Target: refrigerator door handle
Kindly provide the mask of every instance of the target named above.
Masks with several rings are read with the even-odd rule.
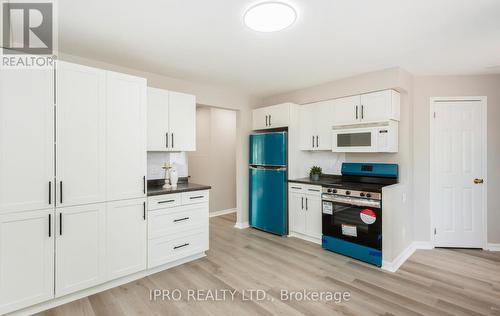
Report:
[[[264,166],[249,166],[249,169],[256,170],[260,170],[277,171],[285,171],[288,169],[285,167],[271,168],[267,168]]]

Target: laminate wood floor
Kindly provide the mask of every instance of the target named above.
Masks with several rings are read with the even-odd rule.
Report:
[[[241,230],[233,228],[235,217],[231,214],[210,219],[210,250],[206,257],[136,281],[38,314],[42,316],[63,315],[77,316],[82,315],[110,316],[123,315],[350,315],[500,315],[500,253],[475,250],[453,250],[447,249],[419,250],[394,274],[325,250],[318,245],[293,238],[278,237],[252,229]],[[280,290],[299,290],[303,289],[318,291],[348,291],[351,295],[351,300],[337,304],[332,301],[280,301]],[[190,289],[214,290],[218,289],[237,290],[234,301],[189,301],[186,292]],[[178,301],[150,301],[151,289],[182,290],[183,298]],[[257,289],[266,291],[267,299],[244,301],[242,295],[245,289]]]

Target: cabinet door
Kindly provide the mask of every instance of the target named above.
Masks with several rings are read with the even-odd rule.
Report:
[[[332,100],[334,107],[334,112],[333,119],[334,125],[343,125],[357,123],[360,119],[360,97],[358,94],[357,96],[353,96]]]
[[[56,227],[55,231],[56,239],[56,297],[58,297],[94,286],[105,281],[104,258],[105,260],[105,203],[94,204],[56,209]]]
[[[106,141],[107,153],[107,161],[106,165],[107,175],[107,201],[114,200],[145,197],[145,179],[147,164],[147,151],[146,100],[147,88],[145,79],[117,73],[107,72],[107,137]]]
[[[299,113],[299,121],[300,143],[300,150],[311,150],[315,149],[316,141],[315,137],[316,133],[316,126],[317,122],[315,120],[315,108],[314,104],[309,104],[300,106]]]
[[[316,132],[315,147],[316,150],[332,150],[332,127],[334,123],[333,121],[334,105],[333,101],[329,101],[325,101],[319,102],[314,105],[315,119]]]
[[[106,277],[108,281],[146,269],[146,249],[147,245],[146,218],[146,198],[137,199],[112,202],[107,203],[106,218]]]
[[[106,199],[105,174],[105,138],[106,134],[105,71],[98,69],[58,61],[57,68],[57,116],[56,129],[57,133],[56,156],[57,187],[58,193],[57,204],[67,206],[102,202]]]
[[[289,193],[289,207],[290,219],[289,217],[290,223],[290,232],[295,232],[303,234],[307,233],[306,232],[305,207],[305,198],[303,194]]]
[[[168,123],[169,107],[169,92],[165,90],[153,88],[148,88],[147,103],[147,151],[167,151],[169,146],[169,127]]]
[[[321,196],[317,195],[305,195],[307,207],[306,212],[305,218],[306,226],[306,235],[319,239],[321,238],[322,234],[322,205]]]
[[[259,108],[252,111],[252,129],[254,130],[258,130],[265,129],[269,128],[268,119],[268,115],[269,115],[267,107],[263,108]]]
[[[175,151],[196,151],[196,101],[195,96],[187,94],[169,91],[169,110],[170,150]]]
[[[54,213],[53,209],[0,215],[0,314],[6,313],[45,301],[53,298],[54,280],[54,235],[53,231]]]
[[[1,69],[0,75],[0,213],[5,212],[43,209],[50,207],[49,200],[53,203],[53,198],[49,198],[49,183],[54,184],[54,104],[53,71],[33,69],[18,70]]]
[[[375,92],[361,95],[361,110],[360,114],[361,116],[361,120],[368,122],[379,121],[388,121],[391,117],[391,90],[385,90],[383,91]]]
[[[280,104],[268,107],[268,111],[269,115],[268,120],[268,124],[270,128],[275,128],[286,127],[289,125],[290,117],[290,105],[287,103],[283,103],[285,104]]]

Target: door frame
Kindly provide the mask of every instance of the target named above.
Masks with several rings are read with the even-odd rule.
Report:
[[[437,222],[436,216],[437,212],[433,208],[434,203],[432,193],[434,191],[435,183],[435,176],[433,176],[436,162],[434,150],[435,144],[435,132],[436,122],[434,118],[435,104],[439,102],[475,101],[476,102],[480,102],[482,113],[483,124],[482,129],[483,136],[482,143],[483,150],[482,155],[482,170],[484,182],[483,184],[482,201],[482,210],[481,210],[483,218],[482,225],[482,249],[487,249],[487,225],[488,221],[487,217],[488,213],[487,196],[488,183],[487,168],[487,96],[465,96],[461,97],[430,97],[430,107],[429,118],[430,122],[429,145],[430,145],[429,152],[430,165],[429,166],[429,198],[430,224],[430,240],[433,247],[435,246],[435,238],[434,229]]]

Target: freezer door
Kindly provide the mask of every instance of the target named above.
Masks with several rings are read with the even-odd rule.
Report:
[[[286,169],[282,168],[278,169],[267,169],[250,167],[250,218],[250,226],[278,235],[285,235],[288,233],[287,220],[286,173]]]
[[[276,132],[274,133],[268,133],[254,134],[250,135],[250,156],[250,165],[277,166],[287,166],[287,157],[286,153],[287,147],[287,141],[286,132]]]

